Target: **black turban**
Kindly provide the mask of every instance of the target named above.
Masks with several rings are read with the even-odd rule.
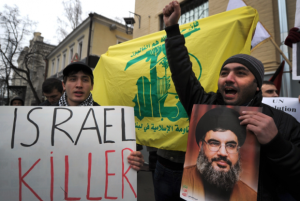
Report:
[[[203,115],[199,121],[196,128],[196,133],[195,135],[197,144],[199,145],[199,141],[205,138],[207,132],[211,130],[216,131],[217,129],[228,130],[232,131],[237,137],[238,139],[238,145],[241,146],[243,145],[246,137],[246,126],[244,126],[240,125],[240,120],[237,118],[240,116],[238,112],[232,109],[225,107],[220,107],[210,110]]]

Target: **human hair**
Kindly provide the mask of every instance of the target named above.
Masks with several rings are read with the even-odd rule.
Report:
[[[49,78],[45,80],[42,85],[42,92],[45,93],[50,93],[55,89],[57,89],[61,94],[63,91],[63,89],[61,80],[60,80],[56,78]]]
[[[91,80],[91,84],[93,85],[94,84],[93,75],[92,75],[84,70],[82,69],[76,69],[72,70],[69,74],[68,72],[68,75],[64,76],[63,79],[64,84],[66,84],[67,80],[68,77],[77,73],[81,71],[82,72],[86,75],[87,75],[89,76]]]
[[[238,54],[232,56],[225,61],[222,66],[221,69],[221,71],[223,67],[229,63],[238,63],[243,65],[247,67],[249,71],[253,74],[256,80],[257,84],[258,87],[261,88],[263,79],[264,77],[264,67],[261,61],[257,59],[252,56],[245,54]]]
[[[23,107],[24,105],[24,101],[21,97],[17,96],[15,97],[10,101],[10,105],[12,105],[15,100],[17,100],[21,101]]]
[[[199,144],[199,141],[205,139],[207,133],[211,130],[214,132],[219,131],[219,132],[223,132],[229,130],[233,132],[237,137],[239,146],[241,146],[244,144],[246,137],[246,126],[240,125],[240,120],[237,118],[240,116],[238,112],[232,109],[225,107],[217,107],[206,112],[201,118],[198,122],[196,126],[195,137],[197,144]]]
[[[275,87],[275,84],[271,81],[263,81],[263,84],[270,85],[274,85]]]

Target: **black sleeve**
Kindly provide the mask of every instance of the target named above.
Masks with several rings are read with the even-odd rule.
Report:
[[[50,102],[47,100],[39,104],[39,106],[51,106]]]
[[[300,123],[294,118],[288,114],[278,110],[270,109],[274,111],[272,116],[276,125],[278,129],[278,133],[272,141],[265,145],[261,145],[265,152],[268,162],[268,166],[269,172],[272,171],[273,177],[276,177],[279,182],[296,200],[300,200]]]
[[[185,46],[185,40],[184,36],[180,34],[179,28],[178,24],[166,28],[167,36],[165,43],[166,51],[171,73],[172,73],[172,79],[174,83],[176,90],[180,100],[190,118],[192,110],[194,104],[202,104],[206,103],[209,104],[209,99],[216,94],[214,93],[206,93],[200,83],[197,79],[192,69],[192,64],[189,57],[187,49]]]
[[[98,103],[93,101],[93,106],[100,106]]]

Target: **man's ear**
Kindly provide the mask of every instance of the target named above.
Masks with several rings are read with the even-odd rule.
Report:
[[[257,87],[256,91],[259,91],[260,89],[261,88]]]
[[[62,80],[63,91],[65,91],[66,90],[64,82]]]
[[[199,148],[199,152],[200,152],[202,144],[202,143],[201,139],[198,144]]]

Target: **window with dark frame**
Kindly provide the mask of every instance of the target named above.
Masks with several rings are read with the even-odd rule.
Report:
[[[63,57],[62,69],[64,69],[66,65],[66,52],[65,54],[64,52]]]
[[[80,61],[82,54],[82,42],[83,41],[79,42],[78,47],[78,55]]]
[[[180,4],[181,8],[181,16],[178,22],[179,25],[185,24],[193,21],[207,17],[208,17],[208,8],[209,10],[208,4],[208,0],[187,0],[185,1],[184,1]],[[161,30],[165,29],[165,25],[163,20],[163,16],[162,14],[159,16],[160,20],[160,30]]]
[[[58,74],[59,69],[59,65],[60,59],[58,56],[57,61],[56,74]]]
[[[70,54],[69,57],[70,55],[69,62],[70,64],[72,62],[73,52],[73,46],[70,50]]]
[[[55,74],[54,73],[54,66],[55,60],[53,58],[52,62],[51,75]]]

